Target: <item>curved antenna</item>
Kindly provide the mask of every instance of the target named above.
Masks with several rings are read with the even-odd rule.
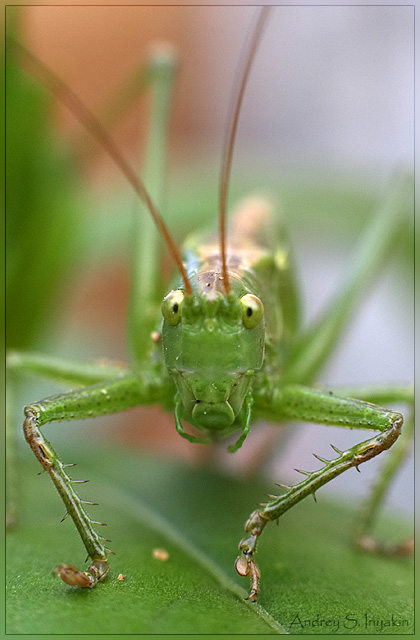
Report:
[[[137,194],[147,207],[174,260],[182,278],[187,296],[192,294],[191,286],[179,251],[162,217],[153,203],[142,181],[125,158],[112,138],[94,115],[71,89],[68,85],[59,78],[52,70],[21,44],[13,40],[11,44],[18,52],[27,70],[34,74],[51,92],[67,106],[72,113],[103,147],[122,172]]]
[[[246,54],[239,75],[238,73],[239,81],[230,109],[229,125],[228,132],[225,139],[225,147],[221,172],[219,198],[219,227],[220,249],[222,261],[222,274],[225,292],[228,295],[231,289],[228,276],[226,254],[226,212],[229,182],[232,163],[233,151],[240,111],[246,86],[250,71],[261,37],[264,28],[272,6],[263,6],[257,19],[250,38],[246,46]]]

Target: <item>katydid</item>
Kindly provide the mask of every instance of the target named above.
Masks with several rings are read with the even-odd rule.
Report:
[[[296,282],[283,229],[278,226],[268,203],[248,200],[238,211],[228,232],[225,227],[229,177],[237,125],[246,83],[267,16],[265,9],[256,22],[244,61],[230,119],[220,185],[220,236],[198,243],[188,242],[182,257],[164,223],[146,186],[150,181],[138,178],[104,129],[63,83],[19,45],[16,53],[69,106],[110,153],[144,203],[146,209],[137,219],[138,260],[150,259],[152,249],[144,238],[145,215],[151,214],[177,266],[180,277],[161,303],[161,321],[150,315],[148,295],[132,298],[130,332],[134,358],[128,367],[110,364],[71,368],[58,362],[14,355],[10,365],[73,381],[80,388],[30,404],[25,409],[24,435],[43,468],[48,472],[77,528],[92,562],[85,572],[64,563],[55,570],[67,584],[91,588],[104,579],[109,571],[107,542],[98,535],[66,471],[50,443],[42,435],[41,428],[48,422],[99,416],[146,404],[160,404],[173,410],[177,432],[192,443],[206,443],[237,433],[235,441],[228,449],[233,453],[242,445],[253,423],[261,417],[274,422],[300,421],[376,431],[374,436],[327,460],[320,458],[322,465],[318,471],[307,473],[301,483],[284,489],[280,496],[273,496],[249,516],[235,565],[239,575],[251,577],[250,600],[257,601],[260,573],[254,558],[257,541],[268,521],[277,519],[288,509],[351,467],[357,467],[392,446],[401,433],[403,415],[379,406],[397,400],[413,404],[409,388],[380,391],[359,389],[358,399],[310,387],[341,334],[350,313],[398,236],[402,219],[410,204],[410,179],[403,176],[393,185],[361,242],[353,267],[333,306],[307,331],[300,330]],[[165,132],[172,75],[171,61],[161,60],[162,68],[156,78],[156,93],[160,108],[154,112],[157,123]],[[360,517],[359,543],[364,547],[404,553],[405,545],[390,549],[370,537],[371,519],[379,504],[384,485],[378,485],[364,516]],[[410,439],[413,423],[411,414],[404,422],[403,437],[406,446],[390,450],[387,473],[400,462]],[[141,266],[135,265],[133,297],[141,288]],[[162,153],[161,141],[155,141],[154,154]],[[202,435],[192,435],[185,423],[192,425]],[[159,193],[160,185],[154,184],[153,193]]]

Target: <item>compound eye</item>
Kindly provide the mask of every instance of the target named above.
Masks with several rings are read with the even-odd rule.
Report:
[[[246,329],[251,329],[257,326],[262,319],[264,314],[264,308],[262,303],[259,298],[252,294],[246,294],[241,298],[242,312],[243,323]]]
[[[164,299],[162,303],[162,313],[163,317],[170,325],[174,326],[180,323],[181,317],[181,310],[184,294],[181,290],[174,290],[169,293]]]

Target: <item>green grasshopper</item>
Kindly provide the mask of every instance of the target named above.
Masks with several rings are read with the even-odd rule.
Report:
[[[226,211],[231,162],[243,93],[267,16],[265,9],[258,19],[250,41],[230,119],[220,187],[220,238],[187,241],[182,257],[157,209],[161,185],[145,171],[144,184],[125,160],[108,134],[65,85],[24,49],[16,47],[31,68],[80,118],[109,152],[145,205],[142,215],[136,216],[136,262],[130,316],[130,338],[133,356],[130,366],[108,364],[72,365],[54,360],[14,354],[10,361],[11,368],[33,371],[56,379],[69,379],[78,388],[25,406],[24,436],[45,471],[49,474],[79,532],[91,562],[86,572],[64,563],[55,570],[68,585],[92,588],[109,573],[107,542],[99,536],[60,459],[42,433],[42,427],[51,421],[81,419],[119,412],[134,406],[158,404],[173,412],[177,433],[190,442],[206,444],[236,434],[228,450],[233,453],[241,447],[255,421],[261,418],[278,423],[298,421],[376,431],[372,437],[342,452],[335,447],[336,457],[331,460],[320,458],[321,469],[304,473],[304,480],[273,497],[253,511],[246,523],[235,565],[238,574],[251,578],[250,600],[257,601],[260,573],[255,560],[256,544],[267,522],[277,520],[287,510],[348,469],[359,466],[402,440],[402,445],[391,449],[385,470],[362,515],[355,536],[362,547],[377,550],[384,548],[369,532],[384,492],[384,486],[403,458],[413,430],[412,414],[404,421],[401,413],[383,408],[382,404],[401,402],[412,404],[411,388],[355,389],[344,396],[332,391],[312,387],[320,369],[340,337],[353,308],[398,237],[404,215],[410,205],[410,180],[403,177],[394,185],[361,241],[355,263],[335,302],[307,331],[300,330],[297,286],[286,235],[265,203],[250,201],[240,209],[227,232]],[[156,108],[152,119],[153,143],[148,166],[161,163],[173,70],[172,60],[159,59],[155,76]],[[161,320],[155,316],[155,301],[149,285],[157,279],[156,248],[149,232],[151,214],[176,264],[180,277],[161,303]],[[403,545],[387,551],[405,552],[408,548]],[[201,435],[192,434],[185,423],[191,425]],[[151,281],[144,283],[145,264]]]

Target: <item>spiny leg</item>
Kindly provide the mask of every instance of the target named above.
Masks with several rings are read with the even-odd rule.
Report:
[[[339,456],[332,460],[326,460],[316,456],[325,466],[314,472],[301,472],[306,476],[303,481],[291,487],[285,487],[286,493],[271,500],[252,513],[245,525],[246,537],[240,541],[239,548],[242,553],[236,560],[235,567],[240,575],[251,577],[252,584],[249,599],[256,602],[259,588],[259,570],[253,557],[256,551],[258,539],[268,521],[278,519],[281,515],[308,495],[314,495],[318,489],[351,467],[357,467],[392,446],[400,434],[403,419],[400,413],[390,411],[363,401],[335,396],[332,392],[326,393],[295,385],[291,385],[272,392],[270,401],[266,392],[262,398],[260,407],[266,415],[270,404],[270,412],[276,415],[276,419],[303,421],[354,428],[379,430],[377,435],[356,445],[344,452],[333,447]]]
[[[167,124],[173,81],[176,69],[176,61],[170,48],[163,46],[152,51],[147,64],[133,75],[122,92],[117,95],[123,97],[123,103],[116,101],[106,109],[103,122],[108,126],[125,102],[141,90],[148,86],[153,89],[154,101],[149,148],[146,164],[146,180],[156,203],[160,206],[163,196],[165,178],[164,171],[166,152]],[[159,251],[157,250],[158,236],[148,213],[136,211],[134,216],[136,251],[136,259],[133,264],[133,302],[131,306],[130,325],[133,344],[134,358],[137,364],[142,361],[148,361],[149,354],[154,345],[151,334],[156,322],[156,312],[161,298],[157,284],[159,280]],[[111,364],[78,365],[51,358],[44,358],[35,354],[11,353],[8,359],[8,371],[28,371],[61,382],[77,385],[93,384],[100,380],[111,379],[128,375],[129,371],[124,372],[123,367]],[[15,521],[17,508],[14,488],[16,484],[16,463],[14,459],[13,432],[10,427],[12,421],[6,420],[6,427],[8,442],[8,517],[11,524]],[[52,75],[44,69],[39,75],[55,94],[59,95],[64,85],[59,85]],[[34,63],[35,74],[39,73],[42,68],[29,52],[25,52],[17,47],[30,69]],[[95,134],[94,138],[98,141],[98,127],[94,125]],[[9,402],[8,411],[13,415],[13,408]],[[81,120],[86,126],[86,116]],[[156,296],[151,299],[153,290]]]
[[[404,423],[404,428],[396,446],[391,449],[383,466],[375,481],[372,489],[368,497],[364,502],[356,518],[353,536],[353,541],[356,546],[367,551],[387,555],[407,556],[412,554],[414,549],[414,541],[413,536],[402,542],[392,543],[378,539],[372,532],[373,528],[386,493],[395,474],[411,449],[414,430],[414,420],[412,414]]]
[[[82,502],[72,486],[78,482],[71,479],[65,471],[65,467],[50,444],[41,433],[41,427],[51,421],[80,419],[114,413],[141,404],[149,404],[161,399],[161,393],[164,388],[157,376],[149,375],[142,378],[130,377],[106,382],[48,398],[40,402],[28,405],[25,409],[24,433],[27,441],[44,470],[48,472],[66,507],[66,512],[73,520],[92,562],[86,572],[81,572],[70,565],[61,565],[55,570],[68,585],[84,587],[93,587],[107,575],[109,568],[107,557],[109,550],[104,545],[105,539],[101,538],[93,528],[93,524],[102,524],[92,520],[85,511]]]
[[[394,476],[406,458],[412,447],[414,428],[414,389],[412,385],[403,386],[350,388],[340,389],[339,392],[346,396],[355,397],[382,405],[388,405],[392,403],[407,404],[411,412],[404,418],[404,428],[397,442],[389,452],[381,469],[367,498],[363,503],[356,517],[353,535],[353,541],[356,546],[364,550],[385,555],[412,555],[414,541],[412,537],[402,542],[392,543],[380,540],[373,534],[373,528],[387,491]]]
[[[17,376],[22,373],[28,373],[46,378],[60,384],[65,384],[73,386],[84,386],[94,384],[106,379],[111,380],[128,376],[130,372],[126,366],[118,363],[112,363],[104,360],[87,364],[85,363],[72,362],[59,358],[33,353],[24,353],[12,351],[7,354],[6,365],[7,370],[6,419],[6,471],[7,475],[6,490],[6,510],[7,526],[12,527],[16,523],[19,513],[18,500],[19,496],[18,485],[18,474],[16,458],[16,448],[14,422],[16,414],[16,402],[14,398],[18,380]]]
[[[410,174],[397,173],[391,182],[383,200],[362,234],[352,261],[347,272],[347,277],[336,296],[313,325],[297,335],[292,333],[293,341],[285,351],[285,357],[279,356],[277,369],[282,372],[282,379],[284,383],[311,384],[335,348],[348,325],[361,300],[378,274],[383,264],[388,262],[399,243],[401,232],[412,221],[414,180]],[[359,398],[385,406],[393,402],[412,402],[413,390],[408,387],[403,392],[402,388],[388,387],[372,389],[373,395],[364,395],[365,388],[361,388],[362,395],[358,396],[358,391],[349,393],[340,391],[340,395]],[[293,300],[299,296],[292,278],[287,278],[286,296]],[[277,294],[283,300],[281,287]]]

